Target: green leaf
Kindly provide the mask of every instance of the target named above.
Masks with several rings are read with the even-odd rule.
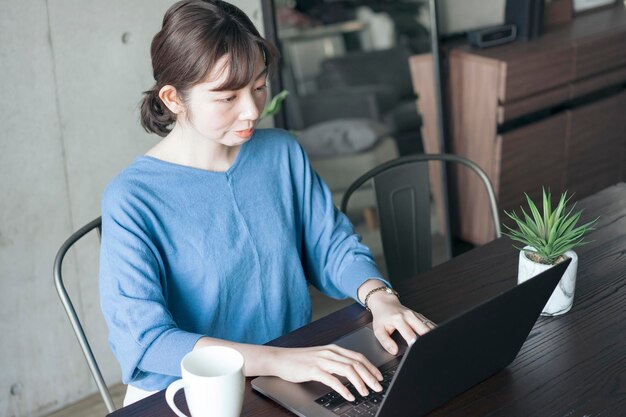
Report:
[[[524,235],[530,240],[535,239],[540,239],[540,236],[538,236],[532,232],[532,231],[527,225],[523,223],[519,223],[518,225],[520,229],[520,232]]]
[[[540,236],[541,234],[540,229],[540,225],[536,224],[522,208],[522,211],[524,215],[524,219],[528,227],[533,231],[535,235]]]
[[[285,98],[289,95],[289,91],[283,89],[280,93],[273,97],[269,104],[265,108],[259,118],[259,120],[267,117],[272,116],[277,113],[278,113]]]
[[[561,217],[567,201],[566,198],[567,193],[564,193],[561,197],[557,206],[557,207],[552,214],[551,219],[551,223],[550,227],[555,229],[558,228],[558,224],[560,224],[562,218]]]
[[[516,211],[508,212],[505,209],[504,211],[505,215],[514,220],[518,219],[518,217],[515,212]]]
[[[527,194],[525,193],[529,207],[533,216],[535,223],[537,226],[538,233],[541,237],[545,235],[545,228],[542,217],[541,216],[538,210],[535,205]]]
[[[570,207],[567,207],[573,197],[566,192],[562,193],[556,206],[552,208],[550,191],[542,187],[542,205],[543,213],[540,213],[537,207],[526,192],[524,193],[528,205],[529,213],[520,205],[521,213],[519,217],[515,211],[504,213],[516,224],[512,227],[505,225],[505,235],[515,241],[534,248],[533,252],[544,259],[552,262],[567,251],[588,243],[584,238],[589,231],[593,230],[599,218],[597,218],[582,225],[577,224],[581,217],[582,211],[575,212],[576,202]]]
[[[558,216],[552,225],[552,229],[550,233],[549,241],[550,243],[554,243],[558,237],[559,236],[561,235],[561,231],[562,225],[563,223],[566,219],[560,216]]]
[[[545,188],[542,187],[543,210],[543,217],[546,230],[546,232],[550,230],[550,226],[551,222],[550,223],[551,215],[551,193],[548,191],[547,194]]]
[[[560,231],[560,235],[566,236],[571,233],[571,232],[576,225],[580,217],[581,213],[577,213],[565,221],[563,225],[563,229],[561,230]]]
[[[566,223],[568,219],[569,213],[564,216],[562,215],[563,211],[564,210],[561,210],[558,217],[552,226],[554,230],[557,235],[561,235],[563,230],[564,230],[564,224]]]

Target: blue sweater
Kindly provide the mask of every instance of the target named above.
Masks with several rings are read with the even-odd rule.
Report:
[[[335,208],[328,188],[312,169],[305,153],[293,137],[280,129],[256,130],[251,139],[242,146],[235,162],[226,172],[213,172],[170,163],[146,156],[138,158],[109,184],[103,196],[100,268],[100,287],[101,307],[109,328],[109,343],[122,368],[123,381],[145,390],[163,389],[180,375],[180,361],[202,335],[244,343],[262,344],[308,323],[312,317],[307,282],[334,298],[350,297],[357,299],[357,289],[368,277],[381,277],[369,251],[360,241],[347,218]]]

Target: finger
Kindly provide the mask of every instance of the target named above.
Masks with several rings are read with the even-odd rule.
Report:
[[[421,336],[434,328],[429,326],[429,321],[421,315],[416,314],[414,315],[407,316],[407,323]]]
[[[426,317],[422,315],[423,314],[417,312],[413,312],[413,314],[417,319],[421,321],[425,321],[426,319]]]
[[[407,322],[403,317],[401,320],[397,320],[394,324],[395,324],[396,329],[405,340],[409,346],[413,345],[417,339],[416,333],[414,330]],[[425,324],[424,324],[418,320],[424,330],[423,331],[424,333],[428,331]],[[419,333],[419,328],[417,333],[421,334],[423,333]]]
[[[333,345],[334,351],[343,356],[357,361],[367,368],[370,374],[380,381],[382,381],[383,377],[381,372],[376,366],[372,364],[366,356],[358,352],[354,351],[335,345]]]
[[[356,389],[362,396],[366,396],[370,394],[364,381],[351,364],[349,364],[337,361],[330,361],[324,365],[324,369],[336,375],[342,376],[348,379]]]
[[[438,325],[432,321],[421,314],[417,313],[415,313],[419,321],[423,324],[428,328],[427,332],[428,331],[435,329]]]
[[[365,364],[356,359],[344,356],[337,353],[335,360],[342,363],[353,367],[360,377],[369,387],[375,391],[380,392],[384,388],[380,384],[378,379]],[[374,367],[377,372],[375,373],[379,374],[380,372]],[[361,355],[359,353],[353,352],[357,355]],[[361,390],[358,391],[362,394],[364,393]]]
[[[374,328],[374,333],[379,342],[383,347],[386,350],[391,354],[394,355],[398,352],[398,347],[396,343],[389,335],[383,326],[378,326]]]
[[[347,387],[343,385],[339,379],[330,373],[322,370],[320,370],[319,373],[315,374],[311,379],[322,383],[328,386],[332,389],[338,393],[348,401],[355,401],[354,395],[349,391]]]

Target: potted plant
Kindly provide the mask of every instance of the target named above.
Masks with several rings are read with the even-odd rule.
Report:
[[[582,211],[574,213],[575,203],[570,209],[566,207],[571,197],[567,197],[567,192],[562,194],[557,206],[553,210],[551,206],[551,194],[543,188],[543,213],[541,213],[527,194],[525,194],[530,212],[530,216],[521,206],[523,220],[514,211],[510,213],[505,211],[505,214],[515,222],[517,229],[504,225],[508,232],[503,233],[515,241],[522,243],[523,247],[514,246],[519,250],[518,284],[523,282],[565,260],[571,257],[571,263],[542,311],[543,316],[553,316],[563,314],[571,309],[574,295],[578,260],[577,254],[572,250],[587,243],[584,239],[586,232],[594,229],[597,219],[577,227]]]

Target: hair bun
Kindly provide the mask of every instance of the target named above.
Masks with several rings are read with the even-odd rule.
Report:
[[[158,90],[155,85],[151,90],[145,91],[140,110],[141,116],[141,126],[149,133],[154,133],[160,136],[165,137],[171,130],[171,126],[176,120],[175,116],[162,102],[158,94]]]

